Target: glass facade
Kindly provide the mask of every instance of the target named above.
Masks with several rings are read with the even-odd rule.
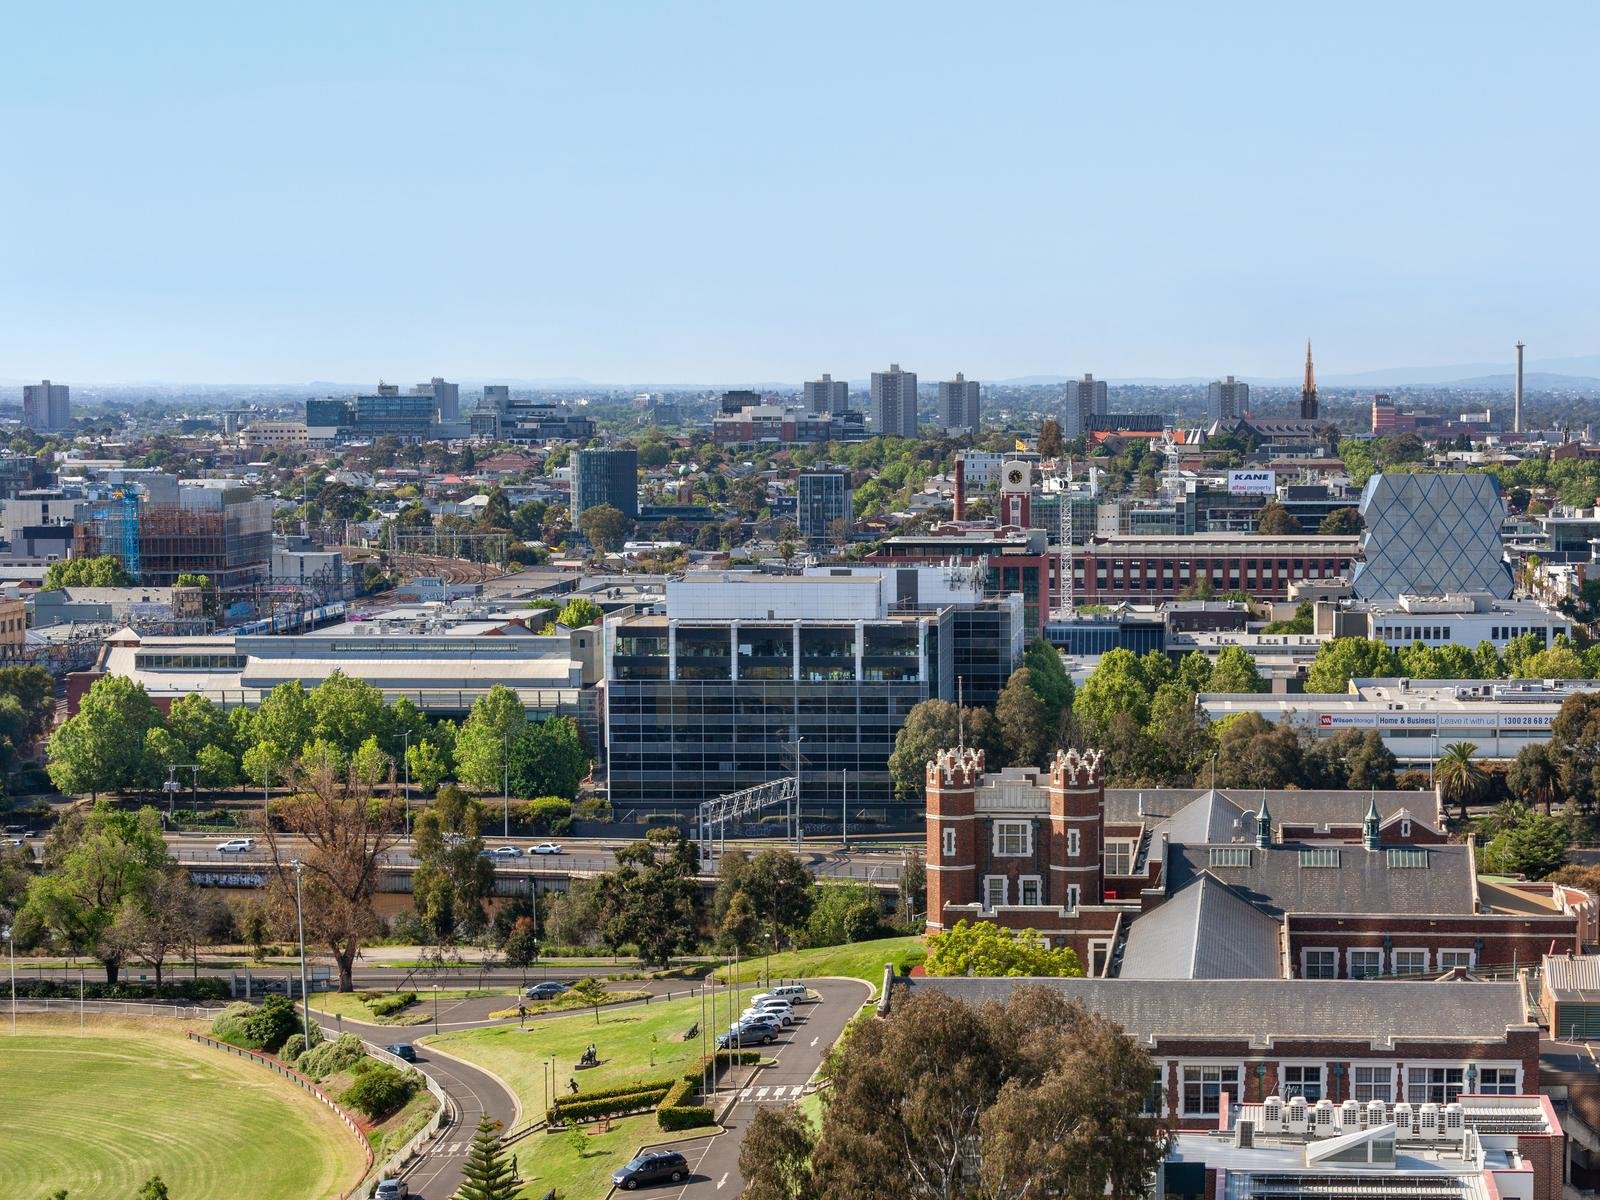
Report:
[[[575,524],[585,509],[606,504],[612,505],[629,518],[637,518],[639,512],[637,466],[637,450],[626,449],[579,450],[573,456],[571,517]]]
[[[1488,474],[1378,474],[1369,478],[1359,507],[1366,524],[1361,543],[1364,559],[1356,568],[1351,585],[1360,599],[1393,599],[1403,594],[1436,596],[1451,593],[1485,593],[1504,600],[1512,595],[1513,581],[1502,543],[1501,528],[1505,513],[1497,479]]]

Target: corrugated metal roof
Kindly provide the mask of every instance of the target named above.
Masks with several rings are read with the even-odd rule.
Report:
[[[1207,873],[1156,909],[1133,920],[1118,977],[1126,979],[1269,979],[1281,977],[1280,922],[1244,901]]]
[[[1574,956],[1547,956],[1543,962],[1545,986],[1559,1003],[1600,1003],[1600,955],[1578,955]]]

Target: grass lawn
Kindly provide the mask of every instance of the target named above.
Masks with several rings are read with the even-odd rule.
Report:
[[[43,1197],[65,1187],[73,1197],[132,1197],[148,1176],[158,1173],[182,1200],[236,1200],[242,1186],[253,1195],[333,1199],[359,1179],[364,1162],[355,1139],[322,1105],[264,1067],[186,1040],[178,1022],[99,1021],[80,1034],[76,1022],[25,1017],[16,1037],[0,1036],[0,1070],[6,1102],[7,1134],[0,1142],[0,1173],[9,1196]]]
[[[424,1024],[431,1020],[432,1012],[433,988],[417,988],[417,1002],[397,1013],[384,1017],[376,1016],[362,998],[360,992],[315,992],[311,994],[310,1007],[315,1011],[344,1017],[356,1021],[379,1025],[403,1026]],[[490,996],[514,996],[516,991],[506,988],[493,989],[439,989],[438,996],[439,1001],[447,1001]]]
[[[578,1080],[580,1092],[641,1080],[661,1079],[691,1070],[703,1053],[704,1037],[684,1042],[681,1035],[701,1020],[701,1001],[695,997],[618,1009],[600,1008],[598,1025],[592,1012],[531,1022],[524,1030],[512,1024],[455,1031],[423,1040],[492,1072],[520,1097],[525,1121],[542,1120],[546,1107],[542,1066],[555,1056],[558,1086],[567,1095],[569,1078]],[[715,1031],[726,1027],[732,1018],[727,1011],[732,992],[724,989],[714,991],[720,1019],[710,1025]],[[596,1068],[575,1072],[574,1065],[590,1042],[596,1044],[601,1062]]]
[[[913,965],[923,960],[925,952],[921,937],[905,936],[837,946],[782,952],[766,957],[756,956],[740,962],[738,973],[740,982],[749,983],[761,979],[768,968],[774,980],[805,979],[830,976],[862,979],[875,987],[881,984],[884,964],[892,962],[898,965],[908,961]],[[727,980],[733,976],[730,967],[715,971],[716,979]]]
[[[611,1173],[629,1159],[640,1145],[670,1137],[660,1131],[653,1113],[611,1120],[608,1132],[598,1133],[595,1125],[582,1127],[584,1141],[581,1157],[575,1145],[564,1132],[532,1134],[511,1148],[518,1156],[519,1171],[525,1182],[523,1189],[517,1193],[519,1200],[537,1200],[554,1188],[561,1197],[604,1197],[609,1191]]]

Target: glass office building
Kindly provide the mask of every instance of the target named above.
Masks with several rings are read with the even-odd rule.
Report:
[[[1402,595],[1440,596],[1448,594],[1479,593],[1506,600],[1513,594],[1513,579],[1503,548],[1501,527],[1506,512],[1496,477],[1486,474],[1383,474],[1373,475],[1366,484],[1359,509],[1366,523],[1361,540],[1362,558],[1351,580],[1357,598],[1394,600]]]

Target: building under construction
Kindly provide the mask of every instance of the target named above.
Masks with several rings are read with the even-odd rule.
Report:
[[[272,543],[272,501],[257,498],[248,489],[235,486],[210,486],[205,481],[180,485],[177,504],[150,505],[121,490],[91,506],[89,521],[76,527],[73,552],[80,556],[111,555],[121,561],[128,573],[149,586],[173,586],[181,574],[206,575],[213,586],[227,592],[265,582],[269,574]]]

